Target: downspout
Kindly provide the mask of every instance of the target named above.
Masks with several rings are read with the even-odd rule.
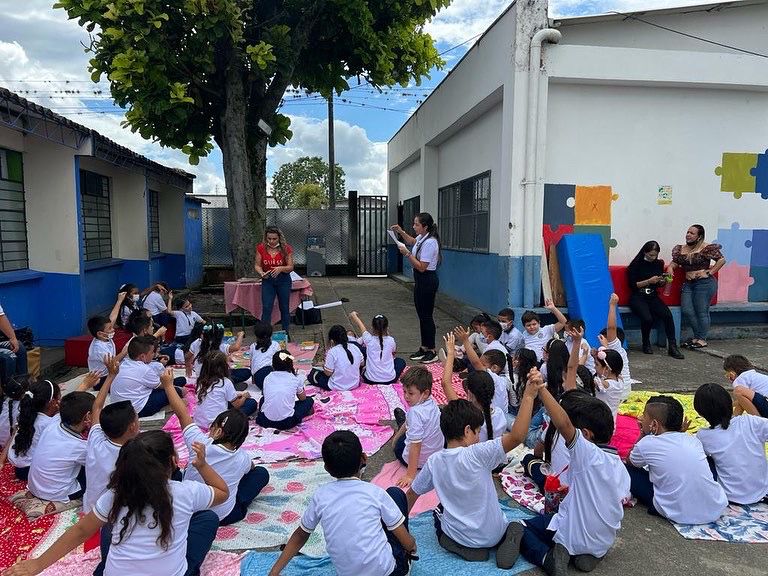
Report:
[[[537,179],[537,155],[540,114],[546,114],[546,108],[541,113],[540,108],[541,51],[543,42],[558,43],[562,35],[558,30],[548,28],[537,31],[532,38],[530,48],[528,94],[528,115],[526,129],[526,153],[524,188],[524,237],[523,254],[524,258],[523,295],[523,307],[532,308],[537,304],[534,300],[534,284],[540,280],[534,268],[536,240],[534,235],[541,234],[541,229],[536,229],[535,225],[536,219],[535,214]],[[544,91],[549,88],[545,84]],[[543,98],[546,102],[546,93]]]

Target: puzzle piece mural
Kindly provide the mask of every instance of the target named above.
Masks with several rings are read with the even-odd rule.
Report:
[[[547,256],[549,255],[550,249],[552,246],[556,246],[560,239],[563,235],[573,233],[574,231],[574,226],[562,225],[556,227],[546,224],[543,227],[543,236],[544,244]]]
[[[768,267],[753,267],[750,268],[750,273],[754,280],[754,283],[749,287],[748,298],[750,302],[763,302],[768,301]]]
[[[714,174],[721,176],[721,191],[733,193],[734,198],[740,198],[743,193],[750,193],[756,191],[756,182],[755,175],[750,172],[756,167],[758,160],[758,154],[746,153],[742,153],[724,152],[722,155],[721,166],[715,167]]]
[[[768,267],[768,230],[752,230],[752,238],[745,242],[746,246],[751,250],[750,266],[754,267]]]
[[[718,234],[715,243],[722,244],[722,251],[729,263],[735,263],[749,267],[752,253],[753,229],[741,230],[739,223],[733,222],[730,229],[718,229]]]
[[[610,186],[576,186],[575,193],[574,224],[578,226],[610,226],[611,222],[611,210],[612,202],[618,199],[618,195],[614,195]]]
[[[750,172],[751,176],[755,178],[755,192],[760,193],[763,199],[768,199],[768,150],[763,154],[757,155],[757,161],[756,166],[751,169]]]
[[[599,234],[602,238],[606,256],[608,259],[610,247],[611,248],[617,247],[617,241],[611,237],[611,226],[574,226],[574,233],[579,234],[579,233],[590,234]]]
[[[545,184],[544,193],[543,220],[543,224],[551,226],[554,230],[557,226],[567,225],[573,226],[574,221],[575,185],[566,184]]]
[[[750,266],[741,264],[734,262],[729,262],[718,272],[718,302],[744,303],[748,301],[748,297],[749,287],[756,282],[750,275]]]

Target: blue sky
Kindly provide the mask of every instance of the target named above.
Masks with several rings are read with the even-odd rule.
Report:
[[[189,166],[181,152],[162,148],[121,127],[122,111],[113,106],[106,83],[95,85],[88,80],[87,59],[80,42],[87,42],[87,34],[62,11],[51,8],[53,0],[27,0],[17,3],[13,10],[0,10],[0,84],[99,132],[132,149],[164,164],[184,169],[196,174],[195,193],[225,193],[220,153],[217,149],[196,167]],[[397,131],[417,105],[472,45],[474,41],[509,4],[512,0],[456,0],[426,26],[447,63],[444,69],[432,71],[431,78],[424,78],[420,87],[394,88],[379,94],[368,86],[356,87],[338,97],[335,112],[336,159],[346,171],[347,188],[370,194],[386,193],[386,141]],[[287,145],[271,149],[268,154],[268,178],[281,164],[305,155],[327,156],[327,112],[325,102],[319,98],[287,95],[282,111],[292,117],[293,138]],[[602,13],[612,10],[625,11],[703,3],[691,0],[551,0],[549,6],[550,17]],[[0,0],[0,4],[8,5],[11,0]]]

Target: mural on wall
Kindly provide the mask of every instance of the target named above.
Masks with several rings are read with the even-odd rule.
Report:
[[[732,193],[735,199],[741,198],[744,193],[759,193],[763,199],[768,199],[768,149],[763,154],[750,153],[722,152],[721,166],[717,166],[714,171],[721,179],[720,190],[723,192]]]
[[[718,301],[738,303],[768,301],[768,230],[762,229],[741,229],[739,223],[733,223],[729,229],[718,229],[718,234],[715,242],[722,245],[722,251],[727,260],[727,264],[721,269],[718,275]]]

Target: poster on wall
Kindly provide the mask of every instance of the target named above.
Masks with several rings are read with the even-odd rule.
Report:
[[[657,199],[657,205],[672,205],[672,187],[668,185],[658,186]]]

